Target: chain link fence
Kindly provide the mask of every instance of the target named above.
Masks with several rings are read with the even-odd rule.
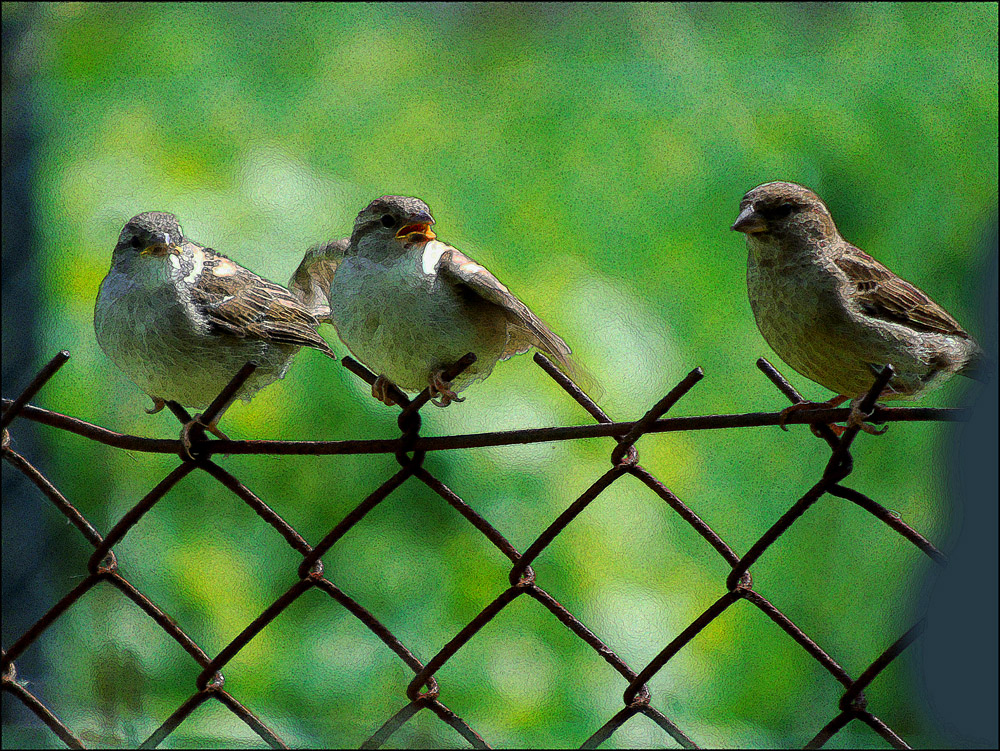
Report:
[[[750,568],[814,504],[828,494],[853,503],[896,532],[938,565],[946,559],[934,545],[877,501],[843,484],[855,467],[850,449],[859,429],[851,426],[838,437],[828,424],[847,419],[848,408],[799,411],[787,415],[787,424],[808,424],[829,446],[830,456],[820,478],[741,556],[640,462],[635,443],[647,433],[749,428],[782,424],[781,412],[666,418],[666,413],[702,379],[701,369],[693,370],[636,422],[615,422],[545,358],[536,354],[533,361],[593,418],[594,424],[444,436],[421,436],[421,409],[430,398],[426,390],[412,400],[397,390],[399,438],[378,440],[296,441],[207,439],[203,426],[217,420],[255,366],[246,364],[197,421],[178,405],[169,405],[184,427],[183,439],[152,439],[122,434],[28,403],[70,357],[65,350],[52,359],[16,399],[3,399],[3,455],[6,462],[27,477],[94,548],[81,581],[3,651],[2,689],[18,699],[68,747],[84,748],[81,735],[59,718],[59,707],[49,707],[16,670],[16,660],[46,637],[46,631],[96,585],[114,587],[188,653],[200,670],[192,693],[141,745],[156,748],[206,701],[217,701],[273,748],[287,747],[269,723],[224,688],[223,668],[307,590],[322,591],[370,630],[413,674],[398,712],[389,718],[363,717],[358,720],[374,730],[363,747],[381,747],[420,712],[431,711],[473,747],[489,748],[489,741],[447,705],[435,676],[475,635],[520,596],[533,599],[622,676],[626,684],[620,710],[591,732],[583,747],[598,747],[639,713],[653,721],[665,735],[683,747],[699,748],[699,739],[659,708],[647,685],[692,639],[738,602],[746,602],[766,616],[842,687],[838,704],[827,709],[830,720],[816,731],[805,747],[821,747],[851,722],[862,722],[896,748],[907,748],[906,742],[869,707],[864,692],[871,682],[920,635],[924,622],[914,624],[875,656],[861,674],[853,677],[827,651],[754,588]],[[604,639],[545,591],[530,565],[604,491],[626,475],[638,479],[729,565],[724,594],[675,636],[646,665],[628,665]],[[203,471],[241,499],[300,556],[295,582],[216,655],[208,654],[178,623],[122,574],[113,549],[182,478]],[[510,561],[508,586],[425,663],[382,622],[324,575],[322,556],[392,492],[408,481],[421,483],[446,502]],[[423,464],[427,452],[592,438],[611,437],[610,466],[522,552]],[[313,546],[239,479],[212,460],[218,454],[316,455],[393,453],[400,467]],[[179,455],[179,464],[102,535],[31,461],[13,449],[8,427],[20,417],[123,450]],[[874,403],[893,372],[886,366],[861,404],[873,423],[964,419],[963,409],[881,407]],[[804,401],[792,386],[763,358],[757,366],[792,404]],[[371,385],[376,376],[349,357],[342,364]],[[448,380],[475,361],[470,353],[445,375]]]

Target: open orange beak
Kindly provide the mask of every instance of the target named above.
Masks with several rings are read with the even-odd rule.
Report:
[[[431,229],[429,223],[421,222],[423,223],[414,223],[405,225],[397,231],[395,237],[403,242],[412,243],[423,243],[435,239],[436,235]]]

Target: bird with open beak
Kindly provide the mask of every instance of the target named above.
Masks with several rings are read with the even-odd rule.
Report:
[[[463,399],[456,394],[475,381],[488,377],[496,362],[536,347],[554,360],[557,366],[594,392],[596,384],[570,357],[570,347],[489,271],[453,247],[439,241],[431,227],[435,222],[426,203],[414,197],[384,196],[371,202],[357,217],[347,250],[335,271],[329,293],[330,316],[340,337],[353,355],[379,376],[372,395],[389,405],[393,402],[386,391],[389,381],[404,391],[414,392],[429,387],[438,407]],[[442,378],[445,370],[471,351],[478,359],[450,383]]]

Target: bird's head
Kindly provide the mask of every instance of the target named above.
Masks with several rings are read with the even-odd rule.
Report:
[[[172,254],[179,255],[183,237],[176,216],[170,213],[153,211],[139,214],[130,219],[121,231],[118,242],[114,250],[114,263],[126,262],[133,263],[138,259],[162,259]]]
[[[812,191],[800,185],[789,182],[770,182],[758,186],[747,192],[740,204],[740,212],[731,229],[746,234],[751,243],[780,245],[789,249],[801,243],[820,242],[832,242],[840,237],[830,212],[820,198]]]
[[[384,196],[373,201],[360,212],[356,220],[350,242],[351,249],[355,252],[370,257],[385,255],[401,255],[410,245],[425,243],[437,237],[430,227],[435,223],[427,205],[418,198],[399,196]],[[376,247],[383,249],[381,253],[375,252]]]

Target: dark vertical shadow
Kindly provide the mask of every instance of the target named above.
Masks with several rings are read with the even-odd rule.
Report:
[[[31,49],[31,35],[38,8],[30,3],[4,10],[2,28],[2,169],[0,175],[2,190],[2,343],[2,387],[4,395],[16,395],[30,382],[39,365],[37,309],[40,303],[40,268],[37,262],[33,179],[36,168],[36,134],[31,93],[36,56]],[[52,580],[51,557],[44,554],[50,543],[50,528],[45,519],[45,500],[23,474],[3,464],[2,481],[2,630],[4,647],[42,615],[53,596],[47,583]],[[12,448],[30,457],[40,457],[38,437],[34,424],[21,419],[10,426]],[[17,666],[38,681],[44,674],[44,661],[37,649]],[[3,726],[31,716],[18,701],[3,701]]]
[[[967,424],[956,424],[948,434],[954,439],[942,454],[949,460],[949,496],[952,500],[950,564],[925,583],[928,629],[919,644],[919,666],[926,696],[944,744],[953,748],[996,748],[998,743],[998,596],[997,585],[998,557],[998,455],[997,286],[998,282],[997,227],[996,220],[986,240],[990,262],[978,281],[982,308],[978,321],[970,321],[969,330],[974,332],[993,364],[989,383],[971,385],[967,391],[974,413]]]

